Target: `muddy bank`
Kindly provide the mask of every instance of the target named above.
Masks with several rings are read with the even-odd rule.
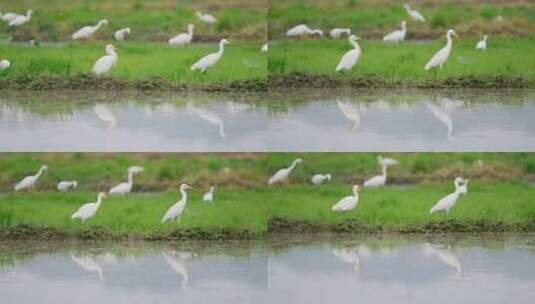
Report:
[[[21,225],[0,228],[0,240],[45,240],[49,241],[68,240],[135,240],[158,241],[189,240],[208,240],[212,241],[276,239],[280,236],[289,234],[298,235],[330,234],[334,237],[344,235],[373,233],[426,234],[455,233],[484,233],[535,232],[535,219],[526,222],[508,223],[496,221],[473,220],[469,221],[449,220],[398,226],[382,225],[370,226],[361,221],[353,219],[332,223],[322,223],[307,221],[291,220],[278,217],[268,221],[265,232],[256,232],[246,228],[242,229],[231,229],[227,228],[217,229],[188,228],[162,232],[132,233],[119,233],[103,227],[97,227],[83,228],[79,230],[67,230],[59,228],[41,227],[26,225]]]
[[[410,88],[433,89],[462,88],[487,89],[494,88],[534,88],[535,84],[522,77],[504,76],[500,75],[488,77],[472,76],[450,77],[442,79],[428,79],[421,81],[404,80],[402,81],[393,81],[387,80],[381,76],[372,74],[354,76],[350,77],[337,76],[317,75],[297,72],[286,74],[273,74],[268,77],[268,89],[276,88],[301,88],[305,87],[314,88],[338,88],[342,87],[349,88]]]

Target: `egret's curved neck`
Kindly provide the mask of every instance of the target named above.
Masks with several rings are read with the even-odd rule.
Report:
[[[193,34],[193,28],[191,27],[189,27],[188,30],[189,35],[192,36]]]
[[[446,46],[447,48],[451,48],[452,46],[452,39],[451,34],[447,34],[447,42]]]
[[[327,174],[326,176],[325,174],[325,178],[329,180],[331,180],[331,174]]]
[[[356,197],[358,196],[358,190],[355,186],[353,189],[353,196]]]
[[[101,27],[104,22],[103,21],[99,21],[95,27],[95,29],[99,29]]]
[[[487,40],[487,36],[484,36],[484,37],[483,41],[486,42]]]
[[[185,189],[181,189],[180,191],[182,196],[181,201],[182,201],[186,202],[187,200],[187,193]]]
[[[37,178],[39,178],[41,176],[45,169],[44,168],[40,168],[38,172],[35,176]]]
[[[219,49],[218,54],[222,55],[224,52],[224,43],[222,40],[219,45]]]
[[[97,208],[101,205],[102,201],[102,197],[100,194],[97,199],[96,206],[97,204]]]
[[[29,10],[26,15],[26,18],[30,18],[32,14],[31,10],[30,12]]]
[[[406,25],[407,24],[403,23],[401,25],[401,30],[402,32],[406,32]]]
[[[387,176],[387,168],[388,167],[384,166],[382,168],[382,175],[385,179]]]
[[[109,50],[108,49],[107,54],[112,56],[116,58],[117,56],[117,52],[116,54],[115,50]]]
[[[356,49],[360,50],[360,47],[356,40],[351,39],[350,41],[349,39],[350,44],[352,45],[354,49]]]
[[[317,34],[321,35],[321,31],[317,29],[313,30],[309,30],[310,34]]]
[[[290,171],[292,171],[294,169],[298,162],[296,159],[288,169]]]
[[[128,176],[128,183],[129,185],[133,185],[133,176],[134,175],[130,174]]]

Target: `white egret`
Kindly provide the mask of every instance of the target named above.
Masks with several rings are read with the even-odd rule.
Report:
[[[481,51],[486,51],[487,47],[487,43],[486,43],[488,36],[486,35],[484,35],[482,40],[478,42],[476,46],[476,50]]]
[[[398,164],[398,161],[394,159],[386,157],[382,157],[380,154],[378,157],[377,155],[377,160],[379,164],[381,167],[386,166],[386,167],[393,166]]]
[[[203,22],[207,24],[213,24],[217,22],[217,20],[214,16],[207,13],[203,13],[198,11],[198,12],[195,13],[198,18]]]
[[[97,201],[92,203],[87,203],[83,205],[72,215],[71,219],[78,219],[82,221],[82,223],[84,222],[95,215],[99,208],[104,198],[106,198],[106,194],[102,192],[98,194]]]
[[[311,183],[315,185],[320,185],[324,183],[326,181],[330,181],[331,179],[331,174],[316,174],[311,177]]]
[[[364,187],[377,188],[384,186],[386,182],[387,176],[387,166],[382,166],[382,174],[371,178],[365,181],[363,184]]]
[[[425,66],[425,70],[431,70],[432,68],[439,67],[442,69],[443,65],[447,60],[451,52],[452,46],[452,35],[457,36],[457,35],[453,29],[449,29],[446,34],[447,42],[446,46],[444,47],[435,54],[429,61]]]
[[[144,167],[140,166],[133,166],[129,167],[127,171],[128,171],[128,173],[134,174],[138,174],[144,172]]]
[[[5,70],[9,68],[11,64],[10,65],[10,61],[6,59],[2,59],[0,62],[0,70]]]
[[[10,22],[17,17],[21,15],[18,15],[20,14],[9,12],[1,14],[1,19],[5,22],[9,24],[9,22]]]
[[[188,24],[187,28],[188,32],[186,33],[181,33],[173,37],[168,40],[168,44],[172,46],[180,46],[190,44],[193,38],[194,30],[194,25],[192,24]]]
[[[425,22],[425,18],[424,17],[419,11],[411,9],[409,4],[405,4],[404,7],[409,16],[415,21],[421,22]]]
[[[214,193],[215,187],[211,186],[209,189],[209,191],[203,195],[203,202],[205,202],[212,203],[214,198]]]
[[[71,253],[70,255],[72,260],[78,264],[82,269],[88,272],[93,272],[97,273],[99,280],[104,280],[104,276],[103,271],[100,265],[91,257],[87,255],[85,256],[76,256],[75,254]]]
[[[181,286],[184,287],[187,285],[189,277],[185,262],[185,260],[191,256],[189,253],[178,253],[173,250],[163,250],[162,254],[165,260],[173,270],[182,276]]]
[[[388,42],[393,42],[398,43],[404,41],[404,40],[406,36],[406,22],[404,19],[401,23],[401,30],[397,30],[390,33],[383,37],[383,41]]]
[[[15,185],[14,189],[15,191],[19,191],[31,188],[33,188],[37,182],[39,178],[44,172],[48,170],[48,166],[46,165],[42,165],[36,174],[24,177],[20,182]]]
[[[296,158],[298,159],[295,159],[290,167],[284,168],[277,171],[268,181],[268,185],[274,185],[272,184],[282,183],[290,174],[297,164],[301,163],[303,159],[299,158]]]
[[[133,178],[134,174],[132,173],[128,173],[128,181],[126,182],[121,183],[113,187],[109,190],[109,193],[113,195],[125,195],[131,192],[131,191],[133,187]]]
[[[102,25],[107,25],[109,20],[105,19],[101,19],[95,26],[87,26],[83,27],[74,33],[72,34],[71,38],[74,40],[82,39],[86,39],[93,35],[97,30],[99,30]]]
[[[181,184],[180,189],[181,195],[182,195],[181,199],[167,210],[161,221],[162,224],[168,221],[174,220],[176,219],[178,223],[180,220],[181,215],[183,212],[186,206],[187,200],[187,194],[186,190],[192,188],[188,185],[186,184]]]
[[[109,105],[101,103],[97,103],[93,108],[94,111],[98,118],[102,120],[103,121],[108,123],[108,127],[114,127],[117,125],[117,121],[118,121],[116,116],[110,108]]]
[[[354,35],[350,35],[348,39],[349,43],[353,46],[353,49],[349,51],[344,54],[336,68],[336,72],[343,71],[347,71],[352,69],[357,63],[361,55],[361,51],[360,47],[357,42],[360,38]]]
[[[354,185],[352,189],[353,195],[347,196],[338,201],[336,204],[331,207],[331,210],[337,212],[346,212],[351,210],[355,208],[357,205],[359,201],[359,194],[358,196],[359,187],[358,185]]]
[[[262,45],[261,50],[262,53],[267,53],[268,51],[268,43],[264,43],[266,44]]]
[[[9,26],[13,27],[16,26],[20,26],[24,24],[30,20],[33,13],[33,11],[32,10],[28,10],[26,14],[27,15],[19,15],[17,16],[9,22]]]
[[[342,112],[345,117],[353,122],[352,130],[357,131],[360,126],[361,118],[361,116],[359,108],[355,105],[350,102],[347,102],[337,101],[337,104],[339,108]]]
[[[224,50],[224,45],[230,43],[227,39],[222,39],[219,44],[219,48],[218,52],[207,55],[202,58],[190,67],[192,71],[196,70],[200,70],[201,72],[205,72],[211,67],[217,63],[223,56]]]
[[[63,192],[65,192],[72,188],[73,189],[77,188],[77,181],[60,181],[57,185],[57,187],[58,191]]]
[[[127,36],[131,34],[131,28],[127,27],[129,28],[125,28],[118,30],[114,33],[114,37],[116,41],[123,41],[125,40]]]
[[[321,38],[323,35],[323,31],[318,29],[310,29],[307,25],[303,24],[300,24],[290,29],[286,32],[286,36],[289,37],[299,37],[307,35],[311,35],[318,34]]]
[[[457,177],[454,181],[455,191],[439,200],[430,210],[429,213],[431,214],[436,212],[445,211],[448,216],[450,210],[454,206],[458,199],[461,194],[467,194],[467,181],[465,182],[461,177]]]
[[[330,37],[334,39],[336,39],[340,38],[343,34],[350,35],[351,33],[351,29],[347,28],[333,28],[329,33]]]
[[[116,65],[118,57],[117,55],[117,51],[118,49],[114,46],[110,44],[108,44],[105,48],[107,55],[106,55],[102,57],[97,60],[93,67],[92,72],[98,76],[108,73],[111,69],[113,67]]]

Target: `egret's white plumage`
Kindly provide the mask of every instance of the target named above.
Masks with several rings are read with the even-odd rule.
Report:
[[[216,64],[222,57],[224,52],[224,45],[230,43],[227,39],[222,39],[219,44],[219,48],[218,52],[207,55],[202,58],[194,64],[191,66],[191,70],[198,70],[202,72],[206,72],[209,68]]]
[[[86,221],[88,219],[94,216],[98,210],[104,198],[106,198],[106,194],[102,192],[98,195],[96,202],[91,203],[87,203],[83,205],[72,215],[71,219],[78,219],[82,221],[82,223]]]
[[[262,45],[261,50],[262,53],[267,53],[268,51],[268,43],[264,43],[266,44]]]
[[[30,20],[33,13],[33,11],[32,10],[28,10],[26,13],[26,15],[19,15],[14,18],[9,22],[9,26],[13,27],[14,26],[20,26],[24,24]]]
[[[321,38],[323,35],[323,31],[318,29],[310,29],[307,25],[303,24],[302,24],[295,26],[287,31],[286,34],[287,37],[298,37],[307,35],[311,35],[318,34]]]
[[[9,12],[1,14],[1,19],[5,22],[9,24],[11,21],[21,15],[18,15],[20,14]]]
[[[129,167],[127,171],[128,171],[128,173],[134,174],[138,174],[144,172],[144,167],[140,166],[133,166]]]
[[[409,5],[410,4],[405,4],[404,7],[407,13],[411,18],[412,20],[420,22],[425,22],[425,18],[424,17],[420,12],[416,10],[412,10]]]
[[[461,194],[467,194],[467,182],[460,177],[456,177],[454,181],[455,191],[439,200],[430,210],[429,213],[431,214],[435,212],[445,211],[447,215],[450,209],[454,206],[458,199]]]
[[[108,44],[105,48],[107,55],[106,55],[102,57],[97,60],[93,67],[92,72],[98,76],[108,73],[111,69],[113,67],[116,65],[118,56],[116,51],[117,51],[116,47],[110,44]]]
[[[25,190],[26,189],[33,188],[37,182],[40,176],[48,169],[48,165],[42,165],[36,174],[24,177],[21,181],[14,186],[14,190],[17,191]]]
[[[168,40],[168,44],[172,46],[180,46],[190,44],[193,38],[194,30],[194,25],[189,23],[187,28],[188,32],[186,33],[181,33],[173,37]]]
[[[268,181],[268,185],[274,185],[272,184],[282,183],[290,174],[297,164],[301,163],[303,159],[298,158],[297,159],[293,161],[292,165],[289,167],[278,170]]]
[[[114,37],[116,41],[124,41],[127,36],[131,34],[131,28],[127,27],[129,28],[125,28],[118,30],[114,33]]]
[[[128,173],[128,181],[126,182],[121,183],[111,188],[109,191],[110,194],[125,195],[131,192],[131,191],[133,187],[133,173]]]
[[[425,70],[431,70],[432,68],[439,67],[442,69],[443,65],[447,60],[451,52],[452,46],[452,35],[457,36],[457,35],[454,30],[450,29],[451,30],[448,30],[446,34],[447,42],[446,46],[444,47],[435,54],[429,61],[425,66]]]
[[[388,42],[394,42],[396,43],[404,41],[404,40],[406,36],[406,22],[404,19],[401,23],[401,30],[397,30],[390,33],[383,37],[383,41]]]
[[[398,162],[397,160],[379,155],[378,157],[377,155],[377,160],[378,162],[381,167],[386,166],[386,167],[393,166],[398,164]]]
[[[355,208],[357,205],[359,201],[359,194],[358,196],[359,187],[358,185],[354,185],[352,189],[353,193],[353,195],[351,196],[347,196],[338,201],[336,204],[331,207],[331,210],[337,212],[346,212],[351,210]]]
[[[77,181],[60,181],[57,185],[57,187],[58,191],[63,192],[65,192],[72,188],[73,189],[77,188]]]
[[[187,200],[187,194],[186,190],[192,188],[186,184],[182,184],[180,187],[180,191],[182,196],[180,200],[168,209],[161,221],[162,224],[168,221],[169,221],[176,219],[178,220],[176,221],[180,221],[180,217],[184,210],[186,206]]]
[[[9,68],[11,64],[10,65],[10,61],[6,59],[2,59],[0,62],[0,70],[5,70]]]
[[[329,33],[330,37],[334,39],[336,39],[340,38],[343,34],[350,35],[351,33],[351,29],[347,28],[333,28]]]
[[[213,24],[217,22],[217,20],[214,16],[207,13],[197,12],[196,11],[196,16],[203,22],[207,24]]]
[[[358,37],[354,35],[350,35],[348,39],[349,42],[352,47],[353,45],[353,49],[349,51],[344,54],[336,68],[336,72],[351,70],[357,63],[361,55],[361,51],[360,47],[356,41],[360,39]]]
[[[83,27],[74,33],[73,33],[71,37],[73,40],[82,39],[86,39],[93,35],[97,30],[99,30],[102,25],[106,25],[108,24],[108,20],[107,19],[103,19],[98,22],[95,26],[87,26]]]
[[[315,185],[320,185],[324,183],[326,181],[330,181],[331,179],[331,174],[316,174],[311,177],[311,183]]]
[[[215,187],[211,186],[208,192],[203,195],[203,201],[205,202],[212,203],[214,198],[214,193]]]
[[[364,187],[377,188],[384,186],[386,184],[387,174],[387,166],[382,166],[382,174],[371,178],[365,181],[363,184]]]
[[[487,43],[486,43],[488,36],[486,35],[484,35],[482,40],[478,42],[476,46],[476,50],[481,51],[486,51],[487,47]]]

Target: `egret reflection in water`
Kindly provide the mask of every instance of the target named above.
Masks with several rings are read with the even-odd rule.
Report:
[[[211,110],[204,108],[197,107],[193,105],[189,105],[188,107],[201,118],[206,121],[212,124],[214,124],[218,126],[219,134],[221,138],[225,138],[226,136],[225,130],[224,127],[224,123],[220,116],[215,112]]]
[[[452,139],[453,129],[453,121],[451,117],[452,112],[456,109],[460,107],[459,102],[452,100],[448,98],[443,98],[438,102],[434,103],[430,102],[426,102],[427,107],[428,107],[435,118],[441,123],[446,126],[447,130],[447,137],[450,141]]]
[[[435,257],[443,263],[455,269],[456,270],[455,277],[457,279],[462,279],[462,266],[458,258],[452,253],[450,248],[441,247],[439,246],[426,243],[423,246],[423,251],[425,256],[430,257]]]
[[[110,107],[110,105],[101,103],[98,103],[94,105],[93,109],[99,119],[107,123],[108,123],[108,127],[116,127],[118,121],[116,116]]]
[[[183,287],[187,286],[189,278],[188,272],[186,266],[186,259],[190,258],[191,254],[187,252],[178,252],[174,250],[163,250],[162,253],[163,256],[168,265],[176,272],[182,276],[181,286]]]
[[[347,119],[353,122],[352,131],[356,131],[359,129],[361,121],[361,113],[360,115],[361,110],[357,104],[354,104],[348,101],[342,101],[338,100],[337,104],[339,108]]]
[[[87,255],[77,255],[71,252],[70,256],[73,261],[77,264],[79,265],[79,267],[88,272],[95,273],[97,273],[99,280],[104,280],[104,276],[103,271],[101,267],[91,256]]]

